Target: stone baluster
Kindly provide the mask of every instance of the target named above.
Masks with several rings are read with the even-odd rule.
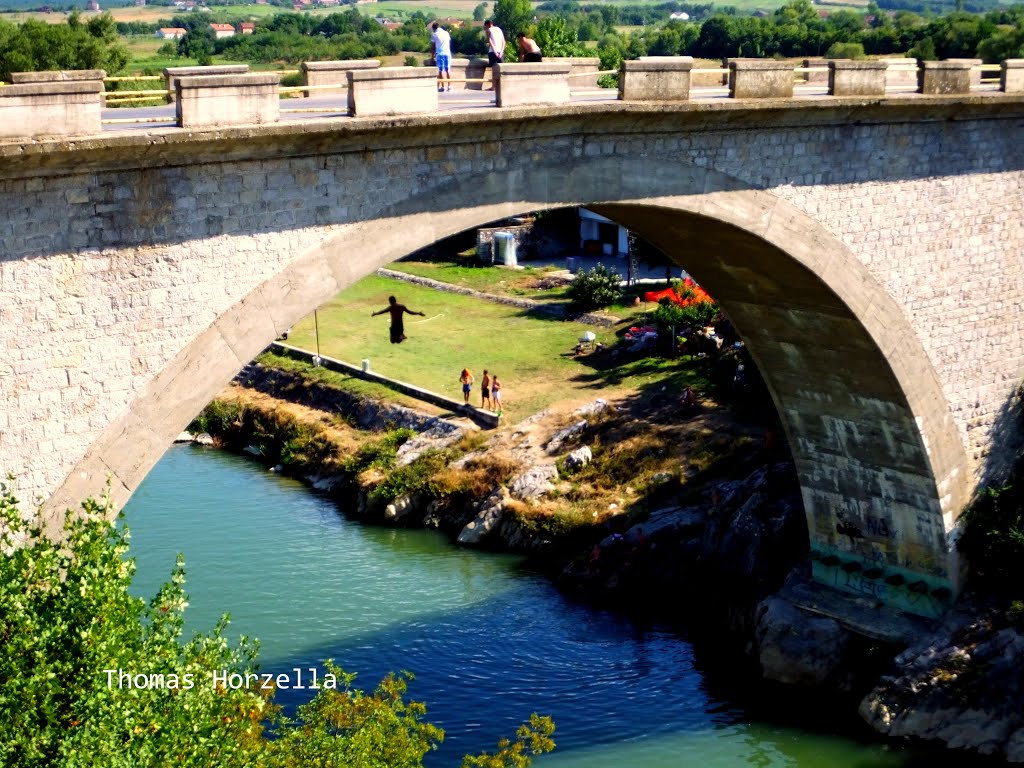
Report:
[[[888,64],[883,61],[830,60],[828,64],[829,70],[828,76],[829,94],[835,96],[845,96],[872,97],[885,95]]]
[[[244,73],[240,74],[178,78],[176,82],[176,117],[179,126],[186,128],[220,127],[238,125],[264,124],[278,122],[280,117],[279,73]]]
[[[438,106],[437,81],[437,70],[433,68],[399,67],[384,67],[377,69],[348,71],[348,107],[351,115],[360,116],[413,114],[436,111]]]
[[[220,65],[179,67],[165,68],[163,72],[168,93],[167,101],[172,104],[176,97],[178,79],[185,77],[241,74],[249,72],[249,64],[241,64],[237,65]]]
[[[689,99],[693,58],[688,57],[642,57],[638,60],[626,60],[621,63],[619,83],[619,99],[627,101],[685,101]]]
[[[1000,85],[1000,91],[1007,93],[1020,93],[1024,92],[1024,59],[1008,59],[1001,62]]]
[[[791,98],[793,94],[795,75],[792,63],[761,59],[737,58],[729,60],[729,94],[731,98]]]
[[[535,106],[566,103],[570,101],[570,89],[567,75],[571,72],[571,65],[567,63],[539,62],[541,63],[501,63],[497,65],[498,75],[496,101],[497,107]]]
[[[0,87],[0,138],[35,138],[98,134],[101,130],[101,117],[104,70],[80,70],[21,73],[11,73],[12,85]]]
[[[958,61],[923,61],[919,63],[918,78],[918,93],[933,95],[952,95],[970,93],[971,64],[965,60]]]

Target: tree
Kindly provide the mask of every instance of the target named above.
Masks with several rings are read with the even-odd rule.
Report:
[[[473,19],[476,21],[481,21],[486,18],[487,14],[488,3],[482,2],[473,8]]]
[[[512,41],[520,30],[525,32],[533,20],[533,11],[529,0],[497,0],[494,5],[492,17],[495,24],[503,30],[507,40]]]
[[[622,279],[618,273],[599,263],[590,270],[580,270],[568,288],[567,293],[574,308],[583,311],[609,306],[620,298],[621,294],[620,284]]]
[[[85,500],[78,512],[68,511],[63,542],[50,542],[38,525],[26,522],[10,484],[0,483],[0,674],[0,764],[8,768],[127,768],[144,765],[190,768],[297,768],[315,765],[342,765],[352,768],[421,768],[423,756],[443,738],[443,731],[424,720],[425,705],[405,699],[409,675],[387,675],[370,694],[352,687],[354,676],[328,662],[318,695],[289,720],[272,701],[272,692],[226,683],[230,675],[258,674],[256,645],[244,638],[234,646],[223,636],[228,623],[225,616],[211,632],[182,641],[186,603],[184,562],[180,555],[170,579],[148,603],[129,594],[135,564],[128,556],[128,531],[110,521],[111,501]],[[532,756],[553,749],[551,719],[534,715],[519,730],[514,741],[502,740],[496,753],[469,758],[471,766],[528,766]]]
[[[188,32],[179,40],[177,48],[179,56],[196,59],[200,65],[208,65],[212,60],[212,56],[215,50],[215,34],[208,24]]]
[[[587,53],[586,47],[578,41],[575,29],[570,26],[562,16],[547,16],[539,22],[535,38],[545,57],[563,57],[582,56]]]

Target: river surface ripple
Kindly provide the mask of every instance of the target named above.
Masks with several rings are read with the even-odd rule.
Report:
[[[524,569],[520,558],[457,548],[436,532],[379,528],[346,521],[331,502],[238,456],[192,446],[173,446],[151,472],[125,509],[138,570],[133,592],[149,598],[170,573],[177,551],[186,555],[189,629],[210,629],[223,611],[231,613],[230,638],[243,634],[260,638],[262,671],[291,674],[292,668],[320,667],[329,657],[357,676],[357,686],[371,689],[387,671],[414,671],[409,697],[426,702],[429,720],[446,729],[445,743],[425,761],[432,768],[459,765],[459,755],[493,748],[499,736],[508,735],[533,711],[555,718],[557,751],[536,761],[539,767],[791,766],[797,768],[917,766],[916,756],[855,738],[795,727],[775,718],[772,703],[719,693],[695,664],[692,646],[677,634],[567,601],[545,578]],[[290,706],[309,700],[312,690],[278,692],[278,701]]]

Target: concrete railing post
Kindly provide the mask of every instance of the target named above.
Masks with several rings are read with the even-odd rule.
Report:
[[[570,91],[597,88],[600,68],[600,59],[596,57],[544,57],[543,62],[547,63],[570,64],[570,76],[568,80]]]
[[[164,68],[164,75],[166,87],[169,92],[167,99],[168,103],[173,103],[176,97],[178,79],[185,77],[223,75],[243,74],[249,72],[249,66],[246,64],[234,65],[197,66]]]
[[[886,73],[888,66],[884,61],[830,60],[828,64],[828,81],[829,95],[838,96],[884,96],[886,88]]]
[[[980,67],[983,63],[982,59],[978,58],[969,59],[967,58],[951,58],[946,61],[953,62],[966,63],[970,66],[969,75],[969,82],[971,87],[981,86],[982,72]]]
[[[729,60],[729,94],[731,98],[789,98],[793,96],[795,74],[792,63],[761,59],[738,58]]]
[[[1000,85],[1000,91],[1007,93],[1020,93],[1024,92],[1024,59],[1009,59],[1001,62]]]
[[[324,95],[334,95],[339,94],[346,90],[348,84],[347,71],[354,70],[376,69],[380,67],[380,61],[376,59],[331,61],[302,62],[301,67],[301,72],[303,76],[303,84],[307,86],[324,86],[337,85],[339,88],[320,88],[302,93],[304,97],[314,97]]]
[[[101,116],[104,70],[83,70],[79,71],[25,73],[12,73],[12,85],[0,87],[0,138],[31,138],[92,135],[102,132]]]
[[[413,114],[437,111],[438,106],[437,85],[437,69],[429,67],[383,67],[371,70],[350,70],[347,74],[349,87],[348,106],[350,114],[356,116]]]
[[[919,63],[918,78],[918,93],[933,95],[944,95],[965,94],[970,92],[971,64],[965,61],[923,61]]]
[[[475,82],[471,83],[461,82],[454,82],[450,84],[453,91],[476,90],[482,90],[490,87],[489,63],[487,59],[475,58],[470,59],[456,58],[450,60],[450,75],[453,80],[480,79],[488,79],[486,83]]]
[[[892,57],[877,60],[888,65],[886,76],[886,83],[887,87],[916,86],[918,82],[918,65],[916,59],[905,57],[899,58]]]
[[[621,62],[619,82],[619,99],[626,101],[685,101],[689,99],[693,61],[692,57],[642,57],[638,60],[625,60]]]
[[[829,82],[831,74],[831,70],[828,72],[808,72],[802,73],[802,78],[805,82],[812,83],[822,83]],[[802,62],[802,68],[824,68],[829,66],[830,60],[821,58],[815,59],[804,59]]]
[[[570,101],[570,91],[568,77],[572,67],[566,63],[539,62],[541,63],[501,63],[497,65],[498,75],[496,91],[496,106],[503,107],[545,105],[566,103]]]
[[[176,82],[176,117],[179,126],[186,128],[213,127],[274,123],[280,120],[279,73],[244,73],[242,74],[178,78]]]

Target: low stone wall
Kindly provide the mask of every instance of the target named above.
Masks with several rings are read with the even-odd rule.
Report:
[[[502,63],[497,65],[498,77],[496,96],[497,107],[508,107],[550,105],[570,102],[570,89],[567,76],[572,69],[568,63],[542,63]]]
[[[319,365],[324,368],[365,380],[383,384],[394,390],[428,403],[468,416],[481,426],[496,427],[499,421],[498,415],[472,406],[467,407],[464,403],[443,396],[408,383],[402,382],[336,359],[320,356]],[[274,342],[268,348],[278,354],[312,363],[315,354],[280,342]]]
[[[731,98],[791,98],[793,94],[795,73],[793,65],[787,62],[759,59],[730,59],[729,64],[729,89]]]
[[[78,79],[63,76],[76,73],[57,72],[51,73],[16,73],[12,76],[32,75],[41,77],[27,77],[16,84],[0,87],[0,138],[40,138],[93,135],[101,131],[102,70],[88,71],[98,76]]]
[[[885,92],[887,66],[884,62],[835,60],[828,62],[829,71],[827,76],[828,82],[829,94],[836,96],[883,96]]]
[[[244,74],[179,78],[176,83],[176,116],[179,127],[188,128],[215,127],[274,123],[280,120],[279,74],[275,73],[242,73]]]
[[[348,89],[348,81],[347,72],[354,70],[376,69],[380,68],[380,61],[376,59],[358,60],[303,62],[301,66],[304,85],[317,87],[317,90],[303,92],[304,97],[311,97],[338,94]],[[336,84],[337,88],[323,88]]]
[[[196,66],[164,68],[164,75],[166,87],[169,92],[168,97],[168,103],[173,103],[176,98],[178,79],[186,77],[243,74],[249,71],[248,64],[233,65]]]
[[[642,57],[637,61],[622,61],[619,81],[619,99],[626,101],[687,101],[689,97],[693,61],[692,57]]]

